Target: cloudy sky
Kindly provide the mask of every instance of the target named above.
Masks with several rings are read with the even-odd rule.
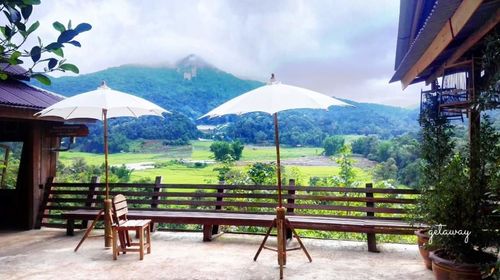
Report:
[[[393,73],[399,9],[399,0],[387,0],[330,1],[324,0],[252,0],[150,0],[146,1],[104,0],[46,0],[34,9],[33,19],[39,20],[41,25],[37,35],[48,40],[58,35],[51,23],[57,20],[66,23],[70,18],[74,24],[82,22],[90,23],[94,29],[79,36],[83,48],[67,47],[63,50],[69,61],[78,65],[82,73],[89,73],[116,66],[133,63],[148,64],[171,64],[191,53],[197,54],[216,67],[240,77],[264,81],[274,72],[282,82],[305,87],[333,96],[360,101],[411,107],[417,107],[421,85],[412,85],[403,92],[399,83],[387,83]]]

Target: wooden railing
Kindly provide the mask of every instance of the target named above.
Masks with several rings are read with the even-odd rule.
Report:
[[[277,193],[276,186],[207,184],[161,184],[161,177],[157,177],[154,183],[110,183],[110,195],[122,194],[127,197],[130,209],[137,210],[201,211],[206,212],[266,213],[273,214],[277,205]],[[411,189],[388,189],[374,188],[369,184],[362,188],[324,187],[312,186],[296,186],[293,180],[290,180],[289,185],[283,186],[284,205],[287,209],[287,215],[321,216],[330,217],[363,218],[372,218],[394,220],[400,220],[407,216],[408,209],[414,206],[419,192]],[[63,183],[55,182],[50,178],[45,185],[43,199],[39,212],[37,226],[56,227],[65,227],[66,222],[61,215],[65,211],[80,209],[102,209],[105,192],[105,185],[94,178],[88,183]],[[86,221],[79,226],[86,227]]]

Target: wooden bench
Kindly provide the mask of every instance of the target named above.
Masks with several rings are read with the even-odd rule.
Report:
[[[128,217],[132,219],[151,219],[153,223],[182,224],[197,224],[203,226],[203,240],[208,241],[219,233],[219,225],[269,227],[274,217],[277,203],[276,186],[235,185],[161,184],[159,176],[154,184],[111,184],[111,195],[122,194],[127,197],[130,209]],[[407,189],[386,189],[374,188],[369,183],[363,188],[320,187],[312,186],[296,186],[292,179],[289,185],[283,187],[287,215],[293,226],[298,229],[351,232],[367,234],[368,251],[377,252],[375,234],[413,234],[415,227],[404,220],[410,208],[414,206],[418,191]],[[39,226],[67,227],[67,235],[72,235],[75,227],[85,228],[87,220],[93,220],[102,206],[104,184],[100,184],[95,180],[91,184],[74,183],[55,183],[50,179],[45,186],[44,200],[40,209]],[[77,226],[74,221],[83,221]]]

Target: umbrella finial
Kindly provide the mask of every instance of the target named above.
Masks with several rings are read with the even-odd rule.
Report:
[[[272,72],[271,77],[268,84],[272,84],[276,83],[275,74],[273,73]]]
[[[103,80],[101,84],[98,89],[109,89],[108,85],[107,87],[106,81]]]

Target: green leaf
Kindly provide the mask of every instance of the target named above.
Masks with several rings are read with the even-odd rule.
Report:
[[[0,78],[1,80],[5,80],[9,77],[8,76],[7,74],[2,72],[1,74],[0,72]]]
[[[26,4],[28,5],[21,8],[21,13],[24,19],[27,20],[31,14],[33,9],[32,5],[28,4]]]
[[[46,76],[38,73],[34,74],[33,75],[32,73],[31,78],[35,78],[36,80],[45,85],[49,85],[51,84],[51,80]]]
[[[22,2],[26,5],[38,5],[42,2],[39,0],[23,0]]]
[[[34,23],[28,28],[27,33],[29,34],[35,31],[40,25],[39,21],[37,21]]]
[[[51,43],[44,48],[47,49],[49,51],[61,48],[63,47],[63,45],[59,43],[55,42],[53,43]]]
[[[40,37],[38,35],[37,38],[40,46],[42,46],[42,41]]]
[[[9,59],[9,64],[14,65],[20,64],[18,63],[18,59],[21,55],[21,52],[17,51],[14,51],[11,55]]]
[[[92,26],[90,24],[86,23],[82,23],[78,25],[74,30],[78,33],[80,33],[88,31],[92,29]]]
[[[64,70],[70,71],[76,74],[79,74],[79,70],[78,67],[72,64],[66,63],[67,64],[63,64],[58,67]]]
[[[58,61],[56,60],[58,59],[50,58],[48,63],[48,67],[49,69],[53,69],[56,66]]]
[[[40,60],[41,54],[41,48],[38,46],[36,46],[31,49],[30,55],[34,63],[35,63]]]
[[[10,39],[12,36],[12,30],[9,26],[5,26],[4,32],[5,34],[6,39],[9,40],[10,40]]]
[[[24,24],[21,22],[16,22],[15,24],[18,28],[18,30],[25,31],[26,31],[26,27],[25,24]]]
[[[74,40],[69,42],[68,43],[73,45],[77,47],[81,47],[81,45],[78,41]]]
[[[66,43],[70,41],[76,36],[79,35],[77,34],[79,33],[74,30],[65,30],[67,31],[63,31],[59,36],[57,40],[58,43]]]
[[[69,30],[72,29],[72,23],[70,19],[67,26],[68,31]]]
[[[64,57],[64,53],[62,49],[63,48],[60,48],[56,49],[50,51],[57,55],[61,57]]]
[[[63,33],[66,29],[62,23],[61,25],[61,23],[57,21],[53,23],[53,27],[57,30],[62,33],[62,31]]]
[[[9,11],[10,17],[9,15],[10,21],[10,22],[15,23],[19,22],[21,19],[21,15],[18,10],[9,6],[7,6],[7,10]]]

